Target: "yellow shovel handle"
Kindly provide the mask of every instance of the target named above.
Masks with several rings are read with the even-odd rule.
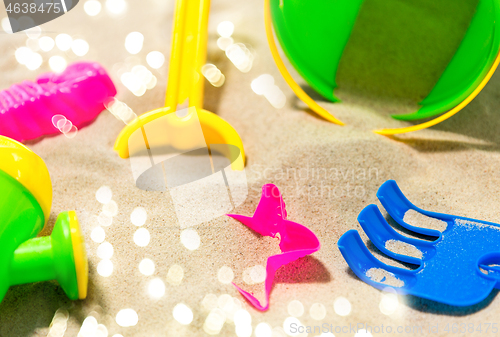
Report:
[[[208,33],[208,24],[210,0],[177,0],[174,21],[172,39],[172,45],[165,105],[171,111],[175,111],[178,105],[183,103],[189,99],[189,106],[194,106],[202,109],[203,99],[204,81],[201,72],[201,67],[205,64],[206,60]]]

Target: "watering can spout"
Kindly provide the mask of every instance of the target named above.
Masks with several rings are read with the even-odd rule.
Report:
[[[9,138],[0,136],[0,201],[0,302],[2,301],[9,287],[14,285],[51,280],[57,280],[69,298],[73,300],[85,298],[87,293],[88,273],[88,266],[83,238],[77,218],[76,213],[72,211],[61,213],[58,217],[50,237],[36,237],[44,227],[50,213],[52,194],[50,176],[43,160],[25,146]]]
[[[51,236],[40,237],[29,240],[21,244],[15,251],[11,262],[10,273],[10,281],[11,285],[31,283],[42,281],[57,280],[69,298],[73,300],[82,299],[86,297],[88,278],[88,267],[84,244],[76,214],[73,210],[69,212],[64,212],[59,215],[53,230]]]

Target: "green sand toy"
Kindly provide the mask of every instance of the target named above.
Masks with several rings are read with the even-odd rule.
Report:
[[[87,293],[88,275],[88,266],[83,238],[75,212],[71,211],[59,214],[50,237],[36,237],[46,224],[50,211],[52,199],[52,188],[49,174],[43,160],[22,144],[9,138],[0,136],[0,303],[10,286],[42,281],[57,280],[69,298],[73,300],[85,298]]]
[[[266,0],[266,24],[271,50],[278,66],[287,81],[301,99],[307,95],[296,86],[286,70],[275,47],[270,20],[274,25],[276,35],[286,55],[294,67],[313,89],[332,102],[340,101],[334,92],[343,79],[347,82],[360,81],[375,88],[371,92],[397,91],[406,85],[409,93],[418,99],[424,97],[419,103],[422,107],[414,113],[394,115],[396,119],[412,121],[445,114],[433,121],[398,130],[408,132],[434,125],[450,117],[464,107],[482,90],[498,65],[500,45],[500,0],[447,0],[440,2],[425,0],[408,1],[376,0]],[[382,134],[402,133],[389,130],[377,130]],[[389,66],[385,69],[377,69],[378,64],[386,62]],[[330,120],[323,112],[319,112],[305,101],[317,113]],[[399,79],[398,84],[390,79]],[[401,66],[406,61],[406,68]]]

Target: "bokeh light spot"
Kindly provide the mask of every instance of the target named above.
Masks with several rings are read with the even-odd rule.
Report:
[[[141,247],[146,247],[150,242],[150,235],[149,231],[145,228],[140,228],[134,233],[134,237],[133,237],[135,244]]]
[[[341,316],[346,316],[350,314],[351,310],[351,304],[347,299],[343,297],[338,297],[334,302],[334,312]]]
[[[227,266],[224,266],[220,268],[218,272],[218,280],[223,284],[229,284],[233,281],[234,277],[234,273],[232,269],[231,268]]]
[[[135,310],[131,309],[122,309],[117,313],[116,318],[116,323],[120,326],[124,327],[128,327],[135,326],[138,322],[138,316]]]
[[[62,51],[66,51],[70,49],[72,44],[73,39],[72,38],[70,35],[66,34],[60,34],[56,36],[55,42],[57,47]]]
[[[90,16],[95,16],[99,14],[101,12],[102,6],[100,2],[96,0],[89,0],[84,3],[84,11]]]
[[[197,232],[193,229],[186,229],[181,232],[181,242],[187,249],[192,251],[198,249],[200,246],[201,240]]]
[[[159,278],[154,278],[156,279],[151,280],[148,287],[148,291],[151,297],[158,299],[164,296],[165,294],[165,285],[163,281]]]
[[[107,186],[102,186],[97,190],[96,195],[96,200],[102,204],[106,204],[110,202],[112,198],[112,193],[111,189]]]
[[[173,312],[173,316],[176,321],[184,325],[188,325],[189,324],[193,321],[193,313],[191,309],[184,304],[183,303],[179,303],[174,307]]]
[[[149,276],[153,274],[155,270],[155,265],[153,261],[147,258],[144,258],[139,264],[139,269],[140,273],[146,276]]]
[[[109,260],[102,260],[98,263],[97,268],[97,273],[103,277],[110,277],[113,271],[113,263]]]
[[[149,53],[148,52],[146,59],[147,62],[150,67],[154,69],[158,69],[162,67],[165,61],[165,57],[161,52],[157,51],[153,51]]]

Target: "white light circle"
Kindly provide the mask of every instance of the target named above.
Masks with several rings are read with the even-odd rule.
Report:
[[[220,36],[225,37],[231,37],[234,31],[234,25],[232,22],[228,21],[222,21],[217,27],[217,31]]]
[[[36,53],[33,53],[25,65],[30,70],[35,70],[39,68],[42,64],[43,63],[43,59],[41,55],[40,54],[35,52]]]
[[[284,107],[286,103],[286,96],[279,87],[278,87],[274,85],[271,89],[271,90],[267,92],[264,94],[273,107],[280,109]]]
[[[218,280],[223,284],[229,284],[233,281],[234,277],[234,273],[232,269],[231,268],[227,266],[224,266],[220,268],[218,272]]]
[[[286,334],[283,328],[279,326],[274,328],[273,329],[273,333],[272,337],[286,337]]]
[[[207,294],[202,301],[202,306],[207,310],[212,310],[216,308],[218,304],[218,297],[214,294]]]
[[[272,337],[273,333],[270,325],[266,323],[262,322],[258,324],[255,329],[255,337]]]
[[[110,202],[112,198],[112,193],[111,189],[107,186],[102,186],[97,190],[96,195],[96,200],[102,204],[106,204]]]
[[[113,270],[113,263],[109,260],[102,260],[98,263],[97,268],[97,273],[103,277],[108,277],[112,274]]]
[[[139,227],[144,225],[146,223],[147,217],[147,213],[144,207],[136,207],[132,212],[130,217],[132,224]]]
[[[267,92],[271,90],[272,87],[273,89],[274,83],[274,79],[272,75],[267,74],[263,74],[251,82],[251,87],[254,92],[259,95],[263,95]]]
[[[233,38],[229,37],[220,37],[217,41],[217,45],[221,50],[226,51],[234,42]]]
[[[108,330],[104,324],[98,324],[96,331],[95,337],[108,337]]]
[[[41,29],[39,26],[35,26],[35,27],[30,28],[24,31],[29,38],[34,39],[38,39],[41,34]]]
[[[245,326],[251,325],[252,319],[250,313],[246,310],[244,309],[240,309],[234,313],[234,319],[233,317],[234,323],[237,327],[238,325]]]
[[[52,71],[59,73],[63,72],[66,68],[67,66],[67,62],[64,57],[56,55],[49,58],[49,65]]]
[[[105,232],[103,228],[99,226],[95,228],[94,228],[91,233],[91,238],[94,242],[99,243],[100,243],[104,242],[105,238]]]
[[[31,49],[31,50],[35,52],[40,50],[39,42],[38,39],[33,39],[29,38],[26,42],[26,46]]]
[[[133,55],[137,54],[142,50],[144,39],[144,35],[139,32],[132,32],[127,35],[125,42],[125,47],[128,52]]]
[[[84,11],[90,16],[95,16],[99,14],[101,12],[102,6],[100,2],[96,0],[89,0],[84,3]]]
[[[186,325],[190,324],[193,320],[193,313],[191,309],[184,304],[183,303],[179,303],[174,307],[173,312],[173,316],[175,320],[181,324]]]
[[[149,90],[153,89],[156,85],[157,84],[157,80],[156,76],[153,75],[151,78],[151,80],[147,83],[146,84],[146,88]]]
[[[226,319],[225,315],[223,311],[217,308],[211,310],[205,321],[203,326],[203,330],[208,334],[211,335],[215,335],[219,334],[226,320]]]
[[[13,33],[12,30],[10,22],[8,17],[6,17],[2,19],[1,24],[4,31],[10,34]]]
[[[91,316],[89,316],[85,318],[85,319],[82,323],[79,334],[84,335],[95,334],[96,331],[98,327],[98,323],[95,317]]]
[[[252,326],[250,325],[237,325],[235,331],[237,337],[251,337],[252,333]]]
[[[72,38],[70,35],[66,34],[60,34],[56,36],[55,42],[57,47],[62,51],[66,51],[70,49],[72,44],[73,39]]]
[[[102,259],[106,259],[110,260],[113,255],[114,251],[112,244],[108,242],[102,242],[97,249],[97,256]]]
[[[180,265],[174,264],[169,269],[167,275],[167,282],[173,285],[180,285],[184,276],[184,271],[182,267]]]
[[[112,217],[117,215],[118,213],[118,207],[117,203],[113,200],[110,201],[110,202],[103,205],[102,210],[103,214],[107,215]]]
[[[346,316],[350,314],[351,310],[352,309],[351,304],[347,299],[343,297],[338,297],[334,302],[334,311],[340,316]]]
[[[147,54],[146,60],[149,66],[154,69],[158,69],[162,67],[165,61],[165,57],[161,52],[157,51],[153,51]]]
[[[298,318],[294,317],[287,317],[284,322],[283,324],[283,328],[285,332],[288,336],[299,336],[298,327],[302,326],[302,324]]]
[[[71,45],[71,48],[74,54],[78,56],[83,56],[87,54],[89,50],[89,46],[88,42],[82,39],[77,39],[73,41]]]
[[[24,65],[28,63],[29,59],[32,57],[33,51],[27,47],[21,47],[17,49],[16,48],[15,54],[14,52],[15,57],[18,62],[19,63]]]
[[[127,8],[127,4],[125,0],[106,0],[106,8],[111,14],[116,15],[122,14]]]
[[[120,326],[124,327],[128,327],[135,326],[138,322],[138,316],[135,310],[131,309],[122,309],[117,313],[116,318],[116,323]]]
[[[249,275],[253,283],[257,284],[260,283],[264,282],[266,279],[267,274],[266,269],[264,266],[260,265],[255,265],[257,266],[252,267],[250,271],[250,275]]]
[[[103,212],[101,212],[98,217],[98,221],[101,226],[107,227],[111,225],[113,221],[113,217]]]
[[[163,281],[159,278],[154,278],[156,279],[151,280],[148,287],[148,291],[151,297],[158,299],[164,296],[165,294],[165,285]]]
[[[358,330],[355,334],[354,337],[372,337],[372,334],[368,331],[364,329],[362,329]]]
[[[146,247],[150,242],[150,235],[149,231],[145,228],[139,228],[134,234],[134,235],[133,239],[136,244],[137,245],[141,247]]]
[[[187,249],[192,251],[198,249],[200,246],[201,240],[198,234],[195,230],[191,229],[186,229],[181,232],[181,242]]]
[[[397,310],[399,306],[399,300],[396,294],[392,293],[383,293],[381,301],[379,305],[379,308],[381,312],[385,315],[390,315],[394,314]]]
[[[59,115],[54,115],[51,120],[54,127],[58,128],[59,129],[61,127],[57,126],[61,124],[59,123],[65,123],[67,119],[66,118],[64,115],[57,114]]]
[[[146,276],[149,276],[153,274],[155,270],[155,265],[153,261],[147,258],[144,258],[139,264],[139,269],[140,273]]]
[[[64,117],[63,119],[59,119],[56,124],[56,126],[62,133],[66,133],[70,131],[73,125],[71,121],[68,120]],[[52,122],[54,122],[54,116],[52,119]],[[61,116],[60,114],[59,116]]]
[[[47,52],[53,49],[55,45],[55,41],[50,37],[48,36],[44,36],[39,39],[38,38],[38,43],[41,50],[45,52]]]
[[[289,315],[293,316],[294,317],[301,317],[304,313],[304,308],[303,304],[299,301],[298,300],[294,300],[290,302],[287,308]]]
[[[312,319],[319,321],[323,320],[326,316],[326,308],[323,304],[319,303],[314,303],[310,308],[309,313]]]

